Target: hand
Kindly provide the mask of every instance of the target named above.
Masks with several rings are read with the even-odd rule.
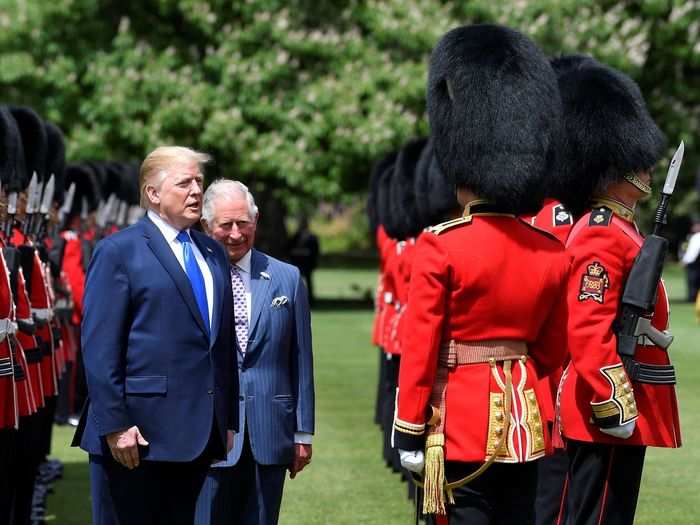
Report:
[[[133,469],[139,465],[139,461],[138,445],[146,446],[150,444],[141,434],[137,426],[133,426],[128,429],[112,433],[106,436],[106,440],[114,459],[126,468]]]
[[[420,474],[424,471],[424,453],[420,450],[408,451],[399,449],[400,462],[403,468],[415,473]]]
[[[227,430],[227,454],[232,450],[234,445],[235,433],[231,430]]]
[[[293,463],[289,469],[290,473],[290,478],[294,479],[296,475],[300,472],[311,462],[312,452],[312,445],[308,444],[303,444],[295,443],[295,455]]]
[[[600,428],[600,431],[606,434],[622,439],[627,439],[632,436],[636,426],[636,419],[622,425],[609,428]]]

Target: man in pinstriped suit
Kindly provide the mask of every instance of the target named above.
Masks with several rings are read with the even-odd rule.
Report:
[[[202,223],[207,233],[224,245],[228,252],[234,301],[234,318],[240,386],[239,407],[239,433],[226,461],[211,467],[197,504],[196,525],[268,525],[277,524],[286,469],[292,478],[311,461],[311,440],[314,429],[314,394],[310,320],[307,292],[298,269],[253,249],[258,212],[252,195],[241,182],[220,179],[211,184],[204,196]]]

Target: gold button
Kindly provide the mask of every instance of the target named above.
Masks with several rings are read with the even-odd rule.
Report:
[[[495,432],[496,435],[500,437],[503,433],[503,428],[501,427],[496,427]]]
[[[495,400],[495,406],[500,408],[502,406],[502,402],[500,398],[499,398]]]

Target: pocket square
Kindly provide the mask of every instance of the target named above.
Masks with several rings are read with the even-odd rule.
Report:
[[[263,271],[261,271],[260,274],[261,277],[266,280],[270,280],[270,276],[267,272]]]
[[[284,296],[279,296],[274,298],[272,301],[271,306],[274,307],[280,307],[288,302],[288,300],[287,296],[282,295]]]

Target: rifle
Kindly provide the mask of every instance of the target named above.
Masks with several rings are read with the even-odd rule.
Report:
[[[654,218],[654,226],[652,234],[645,238],[644,242],[634,262],[626,283],[621,301],[621,310],[616,322],[617,350],[631,379],[641,382],[660,384],[675,384],[675,372],[671,366],[659,365],[643,365],[634,360],[637,344],[641,341],[649,341],[666,350],[673,340],[673,336],[652,326],[648,316],[654,311],[657,299],[657,292],[665,258],[668,251],[668,240],[661,235],[661,231],[666,222],[666,217],[670,198],[674,190],[684,152],[684,144],[682,141],[672,159]]]

